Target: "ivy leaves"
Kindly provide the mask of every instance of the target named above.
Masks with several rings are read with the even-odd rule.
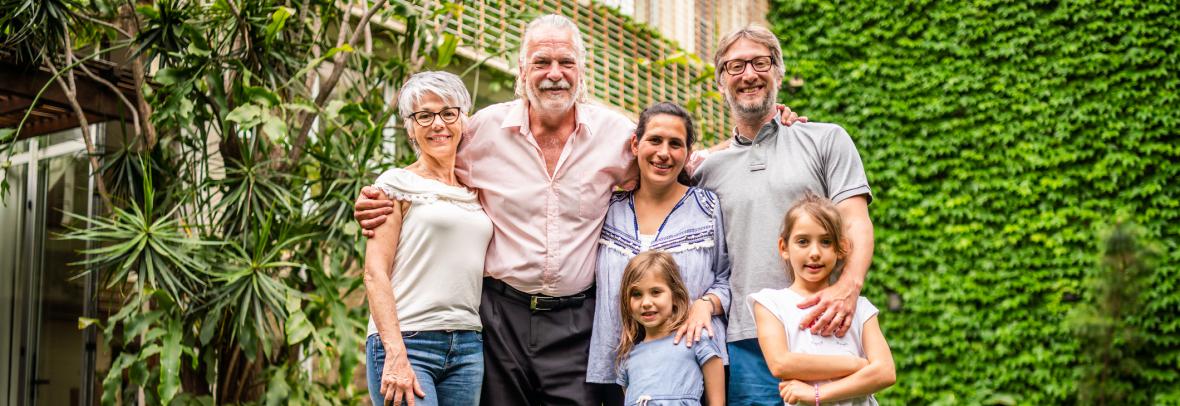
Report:
[[[877,231],[877,247],[865,294],[876,302],[885,302],[885,292],[897,292],[905,299],[902,310],[882,313],[882,326],[893,347],[899,373],[898,385],[878,395],[882,403],[1054,404],[1074,402],[1079,390],[1077,370],[1087,349],[1064,323],[1070,310],[1091,297],[1082,280],[1100,272],[1100,238],[1108,227],[1121,219],[1142,225],[1145,239],[1173,247],[1180,241],[1179,176],[1180,114],[1171,101],[1177,100],[1180,42],[1170,33],[1180,29],[1180,11],[1159,4],[1109,5],[1103,2],[978,2],[967,4],[909,1],[899,3],[791,1],[772,1],[772,21],[782,43],[788,73],[806,78],[806,86],[787,96],[783,103],[813,118],[845,125],[860,149],[876,196],[871,211]],[[1143,351],[1127,355],[1145,360],[1132,376],[1138,394],[1128,400],[1137,403],[1180,401],[1180,339],[1176,338],[1180,300],[1174,282],[1180,275],[1180,256],[1174,248],[1145,277],[1142,307],[1135,310],[1131,325],[1149,332]]]

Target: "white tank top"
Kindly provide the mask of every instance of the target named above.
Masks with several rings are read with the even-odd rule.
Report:
[[[392,199],[411,202],[403,218],[393,271],[392,284],[396,302],[396,311],[401,331],[454,330],[480,330],[481,326],[478,310],[481,298],[484,259],[492,233],[492,224],[481,208],[476,193],[463,187],[449,185],[422,177],[404,169],[391,169],[380,175],[374,185]],[[377,334],[376,325],[370,315],[367,335]]]

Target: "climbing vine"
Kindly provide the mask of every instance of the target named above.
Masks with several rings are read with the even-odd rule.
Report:
[[[896,303],[880,315],[898,367],[898,384],[878,395],[884,404],[1056,404],[1076,401],[1089,349],[1067,322],[1071,311],[1097,300],[1086,281],[1111,270],[1101,262],[1102,235],[1120,220],[1140,225],[1142,241],[1160,248],[1161,258],[1145,272],[1137,308],[1126,310],[1122,325],[1137,330],[1146,341],[1126,357],[1136,357],[1138,367],[1121,377],[1134,389],[1123,398],[1131,404],[1180,404],[1180,294],[1175,285],[1180,273],[1180,166],[1180,112],[1176,89],[1180,86],[1180,8],[1164,3],[1122,3],[1105,1],[839,2],[773,0],[770,20],[784,47],[788,77],[799,76],[805,84],[793,93],[783,92],[783,102],[815,120],[839,123],[849,129],[862,155],[876,198],[870,209],[876,228],[876,252],[864,293],[877,304]]]

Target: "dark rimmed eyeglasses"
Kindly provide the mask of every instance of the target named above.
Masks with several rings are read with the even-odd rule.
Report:
[[[767,72],[775,65],[773,59],[769,56],[759,56],[754,58],[745,60],[739,59],[734,59],[723,62],[722,65],[725,71],[731,75],[741,75],[745,70],[748,63],[756,72]]]
[[[437,112],[423,111],[414,112],[407,116],[420,126],[425,127],[431,126],[435,120],[436,115],[446,124],[451,124],[457,121],[461,114],[461,109],[458,107],[447,107]]]

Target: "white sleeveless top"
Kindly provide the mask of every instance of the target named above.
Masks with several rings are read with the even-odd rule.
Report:
[[[380,175],[374,185],[392,199],[411,202],[403,218],[393,271],[392,284],[396,302],[396,312],[402,331],[455,330],[481,330],[478,308],[480,303],[485,256],[492,233],[492,224],[481,208],[475,192],[459,186],[452,186],[422,177],[404,169],[391,169]],[[370,315],[367,335],[377,334],[376,325]]]

